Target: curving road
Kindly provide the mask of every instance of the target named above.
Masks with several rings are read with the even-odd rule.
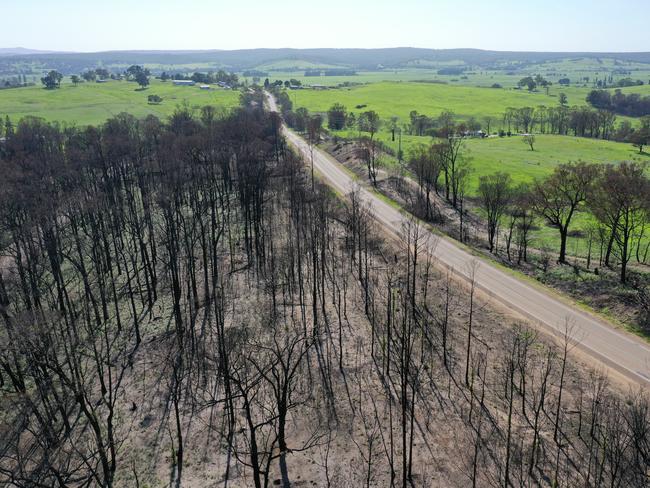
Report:
[[[437,260],[458,275],[467,278],[473,262],[480,261],[474,273],[476,286],[504,306],[520,314],[547,331],[563,339],[569,323],[571,339],[583,352],[635,383],[650,387],[650,348],[644,340],[630,334],[616,330],[612,324],[579,309],[540,286],[526,282],[507,273],[485,260],[478,258],[465,250],[451,238],[436,236],[431,251]],[[340,194],[347,194],[354,185],[354,178],[344,171],[335,159],[318,148],[313,149],[314,169],[320,173],[325,181]],[[370,191],[360,187],[362,198],[371,203],[375,218],[390,233],[399,238],[403,223],[407,220],[406,216]],[[310,149],[306,141],[283,126],[285,138],[303,155],[306,161],[311,161]],[[277,105],[272,96],[267,96],[270,111],[277,111]]]

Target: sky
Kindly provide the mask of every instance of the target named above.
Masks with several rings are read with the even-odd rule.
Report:
[[[650,35],[648,29],[648,0],[548,0],[533,2],[507,0],[211,0],[0,0],[0,47],[24,47],[33,49],[71,51],[212,49],[353,47],[360,48],[392,47],[453,48],[473,48],[520,51],[650,51]]]

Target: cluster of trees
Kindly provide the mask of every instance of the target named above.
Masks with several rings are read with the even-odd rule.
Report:
[[[0,78],[0,89],[21,87],[34,85],[34,81],[28,81],[27,75],[23,74],[19,74],[17,75],[8,77],[4,77]]]
[[[631,78],[628,77],[617,80],[614,84],[613,87],[623,87],[642,86],[646,83],[642,80],[636,79],[638,80],[634,80]]]
[[[244,77],[260,78],[268,76],[268,72],[252,69],[254,70],[246,70],[242,73]]]
[[[609,91],[605,90],[592,90],[587,97],[587,102],[597,109],[608,110],[623,115],[637,117],[646,116],[650,116],[650,96],[642,96],[637,93],[624,94],[619,88],[613,94]]]
[[[405,128],[409,135],[440,137],[444,137],[448,131],[447,119],[452,112],[444,111],[437,117],[429,117],[414,110],[409,113],[409,122]],[[471,132],[475,133],[481,129],[483,125],[475,117],[471,117],[465,121],[458,122],[456,132],[463,135],[467,132]],[[485,117],[484,122],[487,133],[491,130],[493,122],[492,117]]]
[[[465,238],[463,219],[465,213],[464,204],[470,171],[469,159],[464,152],[464,134],[467,126],[455,123],[454,114],[450,112],[443,112],[438,119],[439,128],[437,132],[438,141],[430,145],[420,145],[415,147],[410,155],[408,164],[417,176],[418,183],[423,193],[424,218],[430,220],[439,218],[439,212],[432,200],[432,193],[443,196],[461,215],[459,238],[463,242]]]
[[[106,80],[110,78],[115,78],[116,75],[112,73],[108,70],[104,68],[97,68],[95,69],[87,70],[82,73],[81,76],[85,81],[90,82],[98,80]]]
[[[374,137],[379,130],[382,122],[377,111],[366,111],[356,115],[352,112],[348,113],[346,107],[340,104],[335,104],[327,111],[327,120],[328,128],[332,130],[339,130],[356,127],[360,134],[365,132],[369,135],[360,136],[358,142],[358,148],[356,156],[367,166],[368,178],[376,187],[377,181],[378,168],[383,147]],[[283,116],[287,124],[299,132],[306,134],[310,143],[319,141],[323,120],[320,114],[311,115],[307,108],[301,107],[293,111],[290,99],[286,92],[280,92],[276,91],[279,102],[282,108]]]
[[[143,89],[147,87],[150,83],[149,78],[151,74],[149,70],[139,65],[132,65],[126,70],[125,75],[128,81],[134,81]]]
[[[614,72],[602,79],[595,77],[592,84],[595,87],[604,89],[605,88],[627,87],[636,86],[641,86],[646,83],[642,80],[634,80],[628,76],[614,81],[614,74],[621,75],[630,75],[631,71],[621,70],[614,70]],[[584,77],[583,80],[585,83],[589,83],[591,77]]]
[[[84,71],[81,75],[73,74],[69,77],[71,81],[75,86],[83,82],[91,82],[99,80],[118,79],[122,79],[122,75],[113,73],[103,67]],[[149,84],[149,80],[150,74],[149,70],[137,65],[133,65],[128,68],[124,74],[128,80],[135,81],[143,88]],[[41,81],[45,88],[50,89],[60,88],[60,84],[64,77],[60,72],[53,70],[42,77]]]
[[[163,81],[174,79],[175,80],[191,80],[197,83],[203,83],[208,84],[221,83],[226,84],[231,87],[235,87],[239,86],[239,77],[234,73],[229,73],[223,70],[219,70],[216,72],[212,72],[212,71],[204,73],[200,72],[195,72],[190,75],[182,73],[170,74],[164,71],[161,73],[160,78]]]
[[[614,112],[604,109],[591,109],[587,107],[568,107],[561,105],[556,107],[536,107],[508,108],[504,113],[501,123],[500,135],[509,135],[514,132],[519,133],[539,132],[545,134],[572,135],[582,137],[598,138],[623,142],[628,142],[639,148],[641,153],[650,140],[650,117],[641,117],[638,126],[634,127],[629,120],[623,120],[616,126],[616,116]]]
[[[518,133],[529,133],[537,131],[544,133],[564,135],[572,134],[576,136],[609,139],[626,140],[634,130],[627,120],[616,127],[616,114],[606,110],[593,110],[586,107],[566,107],[566,95],[561,99],[562,105],[555,107],[531,107],[507,108],[500,121],[488,115],[481,120],[471,117],[467,121],[457,122],[457,134],[476,133],[483,128],[486,133],[491,133],[498,122],[501,128],[499,132],[502,136]],[[445,112],[437,117],[431,117],[413,110],[409,114],[409,122],[404,126],[409,135],[438,137],[444,137],[447,130]],[[328,112],[332,121],[330,128],[335,129],[351,126],[347,119],[353,118],[354,114],[349,114],[344,118],[342,113],[343,105],[335,104]]]
[[[327,113],[327,120],[328,128],[332,130],[342,130],[348,126],[348,119],[349,115],[345,106],[339,103],[335,103],[335,104],[331,106]]]
[[[41,78],[41,82],[46,89],[55,89],[60,87],[60,84],[63,78],[63,75],[57,71],[51,69],[45,76]]]
[[[508,259],[512,259],[511,251],[517,246],[516,262],[527,261],[530,233],[536,217],[542,218],[550,225],[558,229],[560,236],[559,263],[567,263],[567,241],[575,213],[586,209],[592,212],[599,224],[597,232],[591,232],[588,261],[591,262],[591,249],[598,236],[600,248],[599,265],[612,266],[614,254],[620,266],[620,282],[627,281],[627,265],[634,256],[641,263],[647,262],[650,247],[647,243],[647,228],[650,224],[650,182],[644,165],[637,163],[622,163],[618,165],[597,165],[580,162],[559,165],[550,176],[533,184],[514,185],[510,176],[502,173],[481,177],[478,190],[482,209],[486,217],[488,246],[491,252],[498,250],[498,241],[502,226],[506,225],[505,244]],[[442,196],[461,213],[460,240],[464,240],[463,225],[463,205],[470,168],[463,150],[465,126],[461,124],[454,124],[453,113],[441,114],[440,124],[445,124],[438,140],[430,145],[417,145],[409,156],[409,166],[416,175],[421,197],[422,218],[432,221],[441,217],[432,195]],[[532,137],[524,140],[533,149],[535,141]]]
[[[522,78],[518,83],[519,88],[526,87],[530,92],[534,91],[538,87],[544,88],[548,90],[552,83],[547,80],[539,74],[534,77],[530,76]]]
[[[497,250],[501,226],[505,225],[506,253],[511,260],[511,243],[518,244],[517,261],[526,260],[530,232],[534,216],[544,219],[548,224],[558,229],[560,240],[559,263],[567,263],[567,240],[577,212],[589,210],[598,224],[589,233],[588,267],[591,262],[592,247],[597,247],[601,266],[614,266],[614,257],[620,266],[620,281],[626,284],[628,276],[628,264],[634,256],[641,263],[647,262],[650,245],[647,240],[650,223],[650,179],[643,164],[624,162],[617,165],[596,165],[579,162],[560,165],[546,178],[538,180],[531,184],[513,185],[510,175],[499,173],[481,177],[478,189],[481,207],[486,216],[490,252]]]
[[[503,132],[508,133],[528,133],[536,131],[543,133],[566,135],[572,134],[576,136],[609,139],[615,138],[617,132],[615,124],[616,120],[615,114],[606,110],[593,110],[587,107],[568,107],[562,104],[556,107],[539,106],[535,108],[531,107],[511,108],[505,110],[501,123]]]
[[[276,80],[271,83],[268,77],[264,81],[263,85],[265,89],[276,88],[281,88],[283,85],[286,89],[293,87],[302,87],[302,81],[293,78],[284,81],[280,80]]]

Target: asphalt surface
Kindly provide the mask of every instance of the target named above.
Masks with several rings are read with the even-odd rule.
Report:
[[[541,286],[509,274],[486,260],[473,255],[452,239],[430,232],[430,251],[438,262],[460,276],[469,279],[470,271],[473,267],[476,286],[508,309],[522,315],[535,325],[563,341],[568,329],[572,344],[592,358],[619,373],[633,382],[650,388],[650,348],[644,340],[626,332],[615,329],[614,325],[581,309]],[[335,159],[320,149],[313,148],[313,167],[331,187],[341,194],[348,194],[355,185],[353,177],[345,171]],[[371,204],[375,219],[389,232],[399,238],[404,224],[408,219],[407,215],[384,201],[371,191],[361,187],[360,192],[363,199]],[[283,126],[284,136],[303,156],[307,163],[312,162],[308,144],[304,139]],[[277,111],[275,100],[268,96],[269,110]]]

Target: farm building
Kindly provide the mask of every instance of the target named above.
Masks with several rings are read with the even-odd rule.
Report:
[[[179,86],[194,86],[195,84],[195,82],[191,80],[172,80],[173,84]]]
[[[470,138],[483,138],[487,137],[488,133],[487,135],[483,130],[480,130],[476,131],[466,131],[463,133],[463,137]]]
[[[203,90],[211,90],[211,87],[208,85],[200,85],[200,89]]]

